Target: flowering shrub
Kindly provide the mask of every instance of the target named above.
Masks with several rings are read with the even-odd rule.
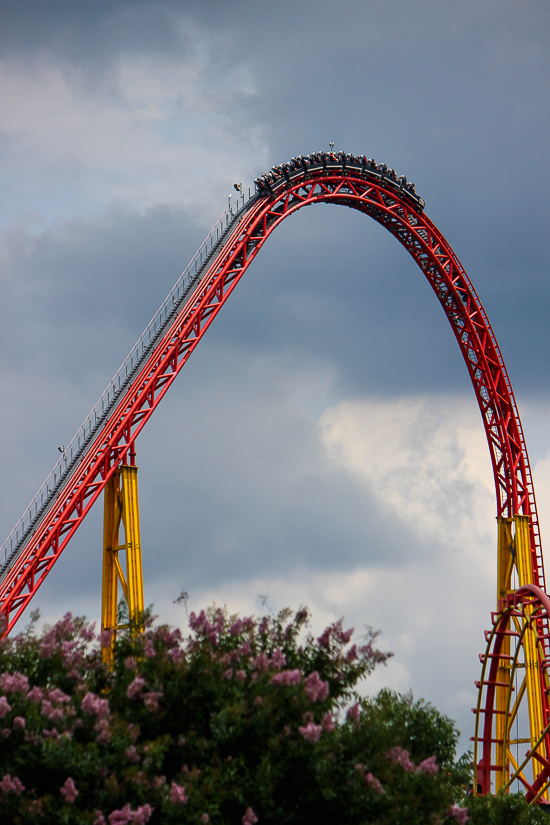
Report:
[[[357,683],[388,657],[374,647],[375,633],[368,634],[362,645],[352,644],[352,630],[344,631],[341,621],[332,625],[316,640],[307,631],[308,611],[282,611],[277,617],[237,618],[218,608],[190,616],[190,636],[184,639],[179,630],[155,625],[146,613],[144,633],[119,637],[114,650],[114,666],[110,669],[102,663],[99,642],[90,623],[69,616],[37,636],[31,626],[25,633],[0,643],[0,823],[77,823],[81,825],[124,825],[128,823],[211,823],[215,825],[322,825],[367,823],[417,825],[466,821],[460,802],[464,772],[453,766],[457,736],[453,723],[429,705],[384,690],[373,700],[361,699],[356,692]]]

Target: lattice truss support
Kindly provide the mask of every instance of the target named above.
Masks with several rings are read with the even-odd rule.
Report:
[[[486,651],[480,657],[482,672],[478,687],[474,741],[474,763],[477,775],[476,793],[486,794],[500,791],[523,790],[529,802],[548,802],[550,782],[550,716],[548,698],[550,687],[548,670],[549,660],[549,621],[550,599],[533,581],[531,542],[528,516],[498,519],[498,610],[492,614],[492,629],[486,632]]]
[[[116,638],[117,631],[128,628],[128,623],[120,624],[118,620],[119,585],[126,604],[128,619],[131,625],[138,631],[140,619],[144,609],[144,601],[137,476],[137,466],[123,465],[114,472],[105,486],[104,497],[104,525],[102,595],[101,622],[103,659],[109,663],[112,659],[112,648]],[[120,541],[121,531],[125,539]]]

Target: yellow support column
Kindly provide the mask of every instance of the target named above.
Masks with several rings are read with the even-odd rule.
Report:
[[[502,652],[503,656],[500,660],[497,678],[499,684],[495,690],[495,708],[497,712],[495,718],[495,765],[502,765],[503,770],[495,772],[495,794],[506,783],[509,773],[509,761],[507,757],[505,742],[507,726],[506,714],[508,689],[504,684],[508,685],[510,681],[510,636],[505,636],[502,643]],[[499,611],[504,607],[507,594],[510,592],[512,571],[514,560],[512,528],[512,519],[506,518],[498,518],[497,581],[497,610]]]
[[[119,581],[128,609],[128,615],[131,623],[137,623],[144,607],[137,474],[138,467],[123,464],[114,474],[106,486],[104,497],[103,583],[102,588],[102,614],[101,627],[102,631],[111,631],[110,643],[103,646],[103,659],[108,662],[112,662],[112,645],[116,637],[116,632],[128,625],[119,625],[117,613]],[[125,551],[125,560],[126,574],[124,574],[119,556],[121,551]],[[124,532],[124,543],[118,542],[121,525]]]
[[[524,644],[525,674],[527,689],[531,746],[533,750],[545,728],[542,709],[543,705],[542,698],[541,665],[535,634],[530,628],[525,631]],[[532,574],[531,547],[529,525],[529,516],[514,516],[515,530],[515,543],[516,564],[520,587],[526,584],[532,584]],[[537,760],[532,759],[533,778],[536,778],[542,767]],[[537,750],[542,757],[547,757],[544,740]],[[531,614],[533,607],[525,607],[526,616]]]

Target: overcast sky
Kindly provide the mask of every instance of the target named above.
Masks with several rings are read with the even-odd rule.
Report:
[[[534,471],[544,541],[550,541],[549,166],[550,9],[546,0],[308,2],[151,2],[3,0],[0,28],[2,178],[1,531],[6,536],[57,459],[57,447],[70,439],[227,203],[234,181],[249,187],[254,177],[297,154],[329,147],[372,156],[413,180],[430,216],[454,248],[483,301],[503,352],[521,412]],[[427,698],[458,721],[467,748],[483,637],[495,599],[496,538],[494,489],[483,428],[469,379],[448,323],[419,269],[390,234],[358,212],[321,206],[299,212],[273,234],[137,442],[146,599],[165,620],[185,624],[185,611],[172,603],[184,588],[195,611],[214,600],[238,611],[261,611],[258,594],[274,609],[308,603],[317,629],[342,614],[360,635],[365,624],[382,629],[381,646],[396,653],[389,666],[372,677],[370,691],[384,684]],[[100,605],[102,510],[98,503],[32,603],[50,620],[69,610],[98,618]]]

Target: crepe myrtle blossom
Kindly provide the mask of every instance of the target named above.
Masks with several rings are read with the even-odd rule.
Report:
[[[81,706],[84,713],[91,715],[95,714],[100,718],[106,717],[109,713],[109,704],[107,699],[103,699],[91,692],[87,692],[82,701]]]
[[[258,822],[258,818],[255,813],[251,807],[249,807],[243,816],[242,821],[243,825],[254,825]]]
[[[459,806],[455,804],[453,804],[446,813],[447,817],[453,818],[457,821],[458,825],[465,825],[469,820],[467,809]]]
[[[62,795],[67,803],[72,804],[76,799],[79,793],[72,778],[69,776],[63,785],[60,790],[61,795]]]
[[[385,794],[385,790],[381,782],[369,771],[365,776],[366,781],[368,785],[375,794],[381,795]]]
[[[325,682],[321,680],[316,670],[304,680],[304,692],[309,699],[314,702],[323,701],[327,698],[329,690],[328,682]]]
[[[415,772],[415,766],[411,759],[408,751],[400,746],[396,746],[385,753],[385,757],[391,762],[403,768],[407,772]]]
[[[4,794],[13,793],[19,795],[25,791],[25,787],[18,777],[11,777],[9,773],[7,773],[0,782],[0,789]]]
[[[150,712],[155,712],[159,710],[158,702],[163,696],[163,691],[149,691],[151,692],[143,693],[142,698],[145,706]]]
[[[298,729],[299,732],[306,741],[313,743],[317,742],[323,729],[322,725],[317,725],[310,721],[306,726],[299,726]]]
[[[427,775],[434,775],[438,773],[439,769],[436,759],[435,755],[427,758],[420,762],[416,770]]]
[[[272,685],[285,685],[290,686],[299,684],[302,678],[302,671],[299,669],[295,669],[291,670],[283,671],[277,673],[271,678],[270,683]]]
[[[169,798],[171,803],[176,804],[187,804],[188,798],[185,794],[185,787],[179,785],[175,782],[172,783],[169,794]]]
[[[0,689],[5,693],[15,693],[26,694],[29,689],[29,682],[27,676],[19,672],[12,673],[3,673],[0,677]]]
[[[127,692],[127,697],[130,699],[137,699],[140,697],[143,690],[146,684],[146,680],[140,675],[137,675],[132,682],[128,685]]]
[[[134,822],[134,825],[145,825],[149,820],[153,812],[153,808],[148,804],[139,807],[135,810],[132,809],[128,802],[122,809],[118,809],[111,812],[108,817],[109,825],[127,825]]]

